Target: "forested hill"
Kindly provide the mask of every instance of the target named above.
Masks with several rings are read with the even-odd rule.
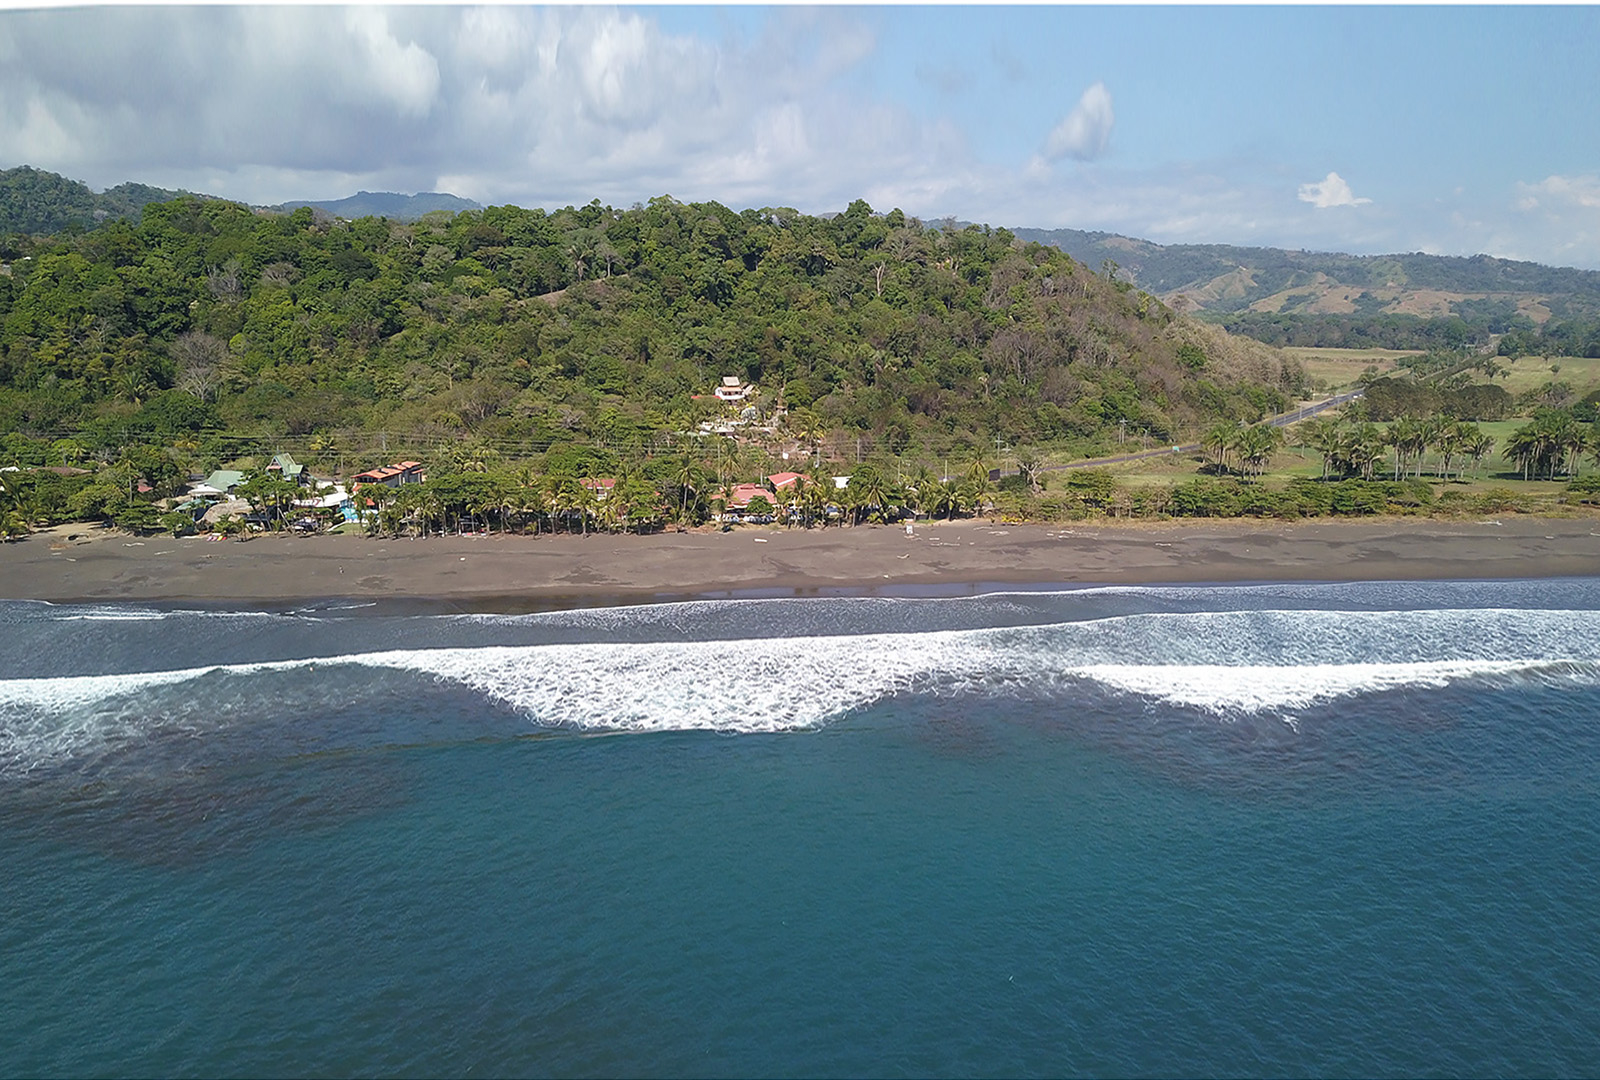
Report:
[[[1291,310],[1329,314],[1342,312],[1448,314],[1449,297],[1519,297],[1543,301],[1543,315],[1572,316],[1600,312],[1600,272],[1547,266],[1480,255],[1468,258],[1413,254],[1364,256],[1224,245],[1163,245],[1115,234],[1067,229],[1046,230],[1016,229],[1020,238],[1057,247],[1096,269],[1109,260],[1117,264],[1118,274],[1136,285],[1169,299],[1183,293],[1194,306],[1212,311]],[[1428,293],[1449,294],[1443,299],[1428,297]]]
[[[97,194],[85,184],[51,172],[23,166],[0,171],[0,234],[15,233],[48,235],[71,229],[89,228],[109,219],[123,218],[137,220],[144,205],[171,200],[190,193],[135,183],[124,183]],[[287,213],[306,205],[349,220],[372,215],[412,222],[433,211],[457,212],[482,208],[477,202],[446,193],[424,192],[411,195],[364,191],[338,200],[291,200],[270,208]]]
[[[1219,416],[1261,416],[1302,387],[1301,371],[1274,350],[1178,316],[1154,297],[999,228],[931,229],[897,211],[876,215],[863,201],[827,220],[786,209],[743,210],[660,198],[624,211],[596,203],[552,212],[498,207],[405,223],[373,217],[345,223],[304,209],[280,215],[193,197],[147,206],[139,222],[111,221],[87,233],[6,241],[0,278],[0,430],[44,438],[70,432],[94,446],[132,437],[178,438],[202,447],[210,430],[321,439],[363,446],[434,445],[466,435],[518,451],[566,441],[631,447],[671,438],[729,410],[707,395],[724,375],[756,384],[755,410],[794,439],[904,449],[1059,443],[1104,446],[1122,429],[1166,440]]]
[[[52,234],[71,228],[89,228],[105,220],[119,218],[137,219],[142,208],[149,203],[171,200],[184,193],[137,183],[124,183],[98,194],[81,182],[27,166],[0,170],[0,233]]]

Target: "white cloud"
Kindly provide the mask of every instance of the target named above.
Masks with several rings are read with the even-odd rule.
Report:
[[[1111,94],[1102,82],[1096,82],[1084,91],[1075,107],[1048,135],[1043,151],[1044,156],[1053,162],[1067,155],[1080,160],[1091,160],[1100,156],[1107,146],[1115,120]]]
[[[1587,209],[1600,209],[1600,176],[1592,175],[1569,176],[1551,175],[1544,180],[1534,184],[1519,182],[1516,187],[1520,195],[1515,204],[1519,210],[1531,211],[1543,208],[1550,210],[1572,207]]]
[[[1400,206],[1395,195],[1359,213],[1304,213],[1314,207],[1364,206],[1340,174],[1297,186],[1301,171],[1255,157],[1157,163],[1121,170],[1105,159],[1116,118],[1110,92],[1100,82],[1086,89],[1031,155],[994,150],[996,160],[977,156],[977,145],[1004,144],[994,116],[962,121],[966,94],[981,94],[996,72],[1041,81],[995,45],[991,64],[938,68],[937,53],[915,77],[955,86],[970,75],[974,87],[948,102],[938,94],[897,100],[879,53],[893,40],[878,15],[847,8],[778,8],[729,32],[674,32],[652,11],[584,7],[93,7],[0,11],[0,167],[31,163],[101,187],[132,180],[272,204],[290,198],[338,198],[358,190],[448,190],[487,203],[557,206],[600,199],[621,207],[662,194],[742,208],[784,205],[815,213],[863,199],[931,220],[948,216],[1012,227],[1087,227],[1162,241],[1409,252],[1423,247],[1469,254],[1478,250],[1600,267],[1600,176],[1557,175],[1495,191],[1485,202],[1459,192]],[[1060,161],[1099,159],[1093,169],[1056,169]],[[970,138],[962,124],[993,123],[995,131]],[[1048,113],[1031,121],[1034,134],[1049,127]]]
[[[1336,172],[1330,172],[1323,180],[1300,185],[1298,192],[1298,199],[1319,209],[1364,205],[1371,203],[1372,199],[1355,196],[1349,184]]]
[[[401,44],[391,32],[387,16],[380,9],[363,7],[350,9],[346,14],[346,26],[358,48],[356,54],[368,69],[358,75],[358,79],[370,86],[384,99],[394,104],[403,115],[426,115],[439,89],[440,77],[437,61],[429,52],[413,42]]]

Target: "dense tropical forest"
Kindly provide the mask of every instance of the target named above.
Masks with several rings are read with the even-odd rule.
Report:
[[[108,520],[134,529],[192,527],[196,508],[176,508],[189,479],[228,466],[251,474],[239,490],[261,522],[287,522],[298,492],[263,469],[270,454],[292,450],[323,476],[343,476],[406,456],[428,461],[427,483],[372,493],[367,528],[430,531],[474,522],[506,529],[692,526],[731,508],[733,485],[789,468],[851,478],[843,490],[818,481],[738,507],[742,515],[808,524],[967,513],[1056,518],[1095,513],[1368,513],[1432,505],[1400,460],[1444,447],[1441,480],[1450,480],[1455,443],[1489,449],[1458,421],[1504,418],[1526,403],[1469,376],[1495,372],[1479,351],[1447,347],[1409,360],[1410,378],[1367,380],[1367,401],[1351,410],[1344,451],[1324,453],[1322,486],[1259,484],[1284,434],[1260,422],[1309,390],[1302,367],[1275,349],[1182,314],[1117,275],[997,228],[930,224],[858,201],[834,217],[659,198],[623,210],[595,203],[551,212],[505,207],[348,221],[311,206],[285,213],[187,195],[85,228],[0,237],[0,471],[0,508],[9,534],[56,520]],[[1205,479],[1132,491],[1096,469],[1052,474],[1052,464],[1127,449],[1130,436],[1146,446],[1205,441],[1215,456]],[[1528,477],[1569,477],[1588,446],[1563,428],[1555,451],[1518,456]],[[1392,434],[1437,415],[1445,444]],[[1375,464],[1390,447],[1396,474],[1386,481]]]
[[[758,419],[871,447],[949,454],[1004,443],[1070,444],[1089,451],[1132,429],[1165,441],[1220,415],[1254,419],[1284,406],[1303,384],[1299,367],[1272,351],[1180,318],[1150,295],[1091,272],[1054,248],[1023,244],[1005,230],[972,227],[950,232],[858,203],[829,220],[782,209],[742,211],[663,198],[624,211],[596,204],[550,213],[506,207],[426,217],[413,225],[371,217],[348,223],[307,208],[280,215],[193,197],[145,206],[140,222],[110,221],[88,232],[5,240],[0,288],[0,429],[38,439],[77,438],[93,454],[150,436],[199,442],[202,468],[228,456],[212,434],[341,439],[355,452],[423,451],[469,435],[508,453],[537,453],[564,441],[620,448],[669,440],[726,410],[707,396],[725,375],[756,385]]]

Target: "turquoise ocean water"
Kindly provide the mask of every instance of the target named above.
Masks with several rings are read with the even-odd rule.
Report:
[[[1600,1072],[1600,578],[1543,582],[1256,586],[1022,591],[967,597],[723,601],[512,616],[409,614],[377,607],[260,614],[0,603],[0,1075],[1570,1075]]]

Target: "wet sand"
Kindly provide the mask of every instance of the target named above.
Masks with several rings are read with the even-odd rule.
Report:
[[[1062,527],[1001,525],[977,521],[919,525],[910,539],[902,528],[758,529],[661,535],[507,536],[389,539],[263,536],[245,542],[132,536],[80,526],[58,527],[0,547],[0,598],[59,601],[128,601],[275,607],[344,599],[407,602],[474,610],[518,610],[703,597],[891,592],[967,593],[1002,585],[1039,585],[1521,578],[1600,575],[1600,516],[1547,519],[1510,517],[1459,521],[1392,519],[1355,522],[1085,523]]]

